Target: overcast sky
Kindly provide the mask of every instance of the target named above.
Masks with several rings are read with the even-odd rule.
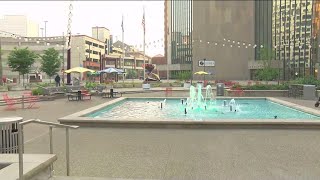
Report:
[[[83,34],[91,36],[91,27],[96,26],[103,26],[109,29],[116,40],[121,40],[121,25],[122,13],[124,16],[124,27],[125,31],[124,38],[125,43],[133,45],[142,46],[143,42],[143,31],[142,26],[143,6],[145,6],[146,26],[146,44],[152,43],[146,51],[147,54],[152,56],[158,54],[163,54],[163,46],[162,48],[164,32],[164,0],[158,0],[156,1],[73,1],[72,22],[72,34]],[[47,36],[60,36],[62,33],[67,31],[67,27],[69,8],[69,1],[0,1],[0,16],[7,15],[26,15],[30,19],[39,23],[40,27],[44,27],[44,20],[48,21],[47,26]]]

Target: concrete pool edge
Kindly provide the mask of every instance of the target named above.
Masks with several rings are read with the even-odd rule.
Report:
[[[168,120],[164,121],[160,120],[147,120],[143,119],[129,120],[113,120],[101,118],[82,117],[87,114],[95,112],[107,106],[121,101],[127,99],[138,99],[136,98],[121,97],[99,105],[78,112],[58,119],[59,122],[63,124],[70,124],[82,126],[87,127],[118,127],[153,128],[209,128],[224,127],[228,128],[232,127],[247,128],[312,128],[320,128],[320,121],[313,120],[299,119],[266,119],[262,120],[230,119],[223,119],[212,121],[204,121],[182,120]],[[315,115],[320,116],[320,113],[316,110],[289,102],[272,97],[237,97],[237,99],[266,99],[301,111]],[[144,97],[147,99],[164,99],[164,97]],[[235,97],[217,97],[217,99],[231,99]],[[168,97],[165,99],[171,99],[184,98],[186,97]],[[138,98],[143,100],[144,98]]]

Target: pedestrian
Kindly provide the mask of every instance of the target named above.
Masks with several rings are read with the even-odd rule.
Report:
[[[57,74],[55,78],[56,86],[56,87],[60,87],[60,81],[61,79],[59,75]]]

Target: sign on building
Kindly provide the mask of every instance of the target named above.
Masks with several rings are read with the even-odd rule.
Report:
[[[215,65],[215,61],[209,60],[199,60],[198,66],[201,67],[205,67],[203,66],[208,67],[214,67]]]

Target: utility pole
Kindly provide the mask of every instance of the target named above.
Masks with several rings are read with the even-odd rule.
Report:
[[[2,40],[1,42],[2,38],[2,36],[0,33],[0,84],[1,86],[4,82],[3,81],[3,74],[2,59]]]
[[[66,45],[64,33],[63,31],[63,44],[64,42],[63,47],[63,56],[62,65],[63,76],[62,79],[63,77],[62,81],[64,85],[65,83],[65,72],[64,74],[65,68],[65,43]]]
[[[43,31],[44,33],[44,28],[40,28],[41,32],[41,37],[44,37]]]
[[[47,31],[46,25],[48,21],[44,21],[45,25],[45,39],[47,36],[46,31],[47,33],[46,29]]]

